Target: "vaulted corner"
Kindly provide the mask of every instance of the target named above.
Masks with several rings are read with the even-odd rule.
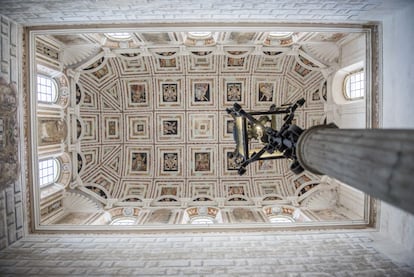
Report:
[[[239,176],[231,154],[235,147],[233,136],[233,119],[224,111],[237,102],[246,110],[268,110],[272,104],[279,106],[305,98],[306,104],[296,112],[295,123],[302,128],[332,122],[342,125],[365,126],[366,102],[360,99],[355,102],[336,102],[332,88],[335,74],[350,64],[359,63],[364,68],[367,61],[365,44],[359,43],[370,38],[365,29],[348,30],[339,28],[309,32],[290,27],[273,29],[265,26],[254,30],[210,30],[191,32],[191,28],[159,31],[129,27],[115,29],[84,29],[30,30],[30,92],[27,98],[33,133],[29,139],[33,150],[31,163],[33,200],[32,218],[36,230],[119,230],[127,228],[139,230],[160,229],[247,228],[313,228],[343,226],[364,226],[369,223],[370,201],[365,195],[327,176],[318,176],[306,171],[298,176],[291,173],[288,160],[261,160],[251,165],[245,175]],[[351,60],[341,54],[353,48],[360,53]],[[283,118],[277,118],[277,124],[281,124]]]

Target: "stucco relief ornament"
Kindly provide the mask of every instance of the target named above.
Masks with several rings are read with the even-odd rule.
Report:
[[[15,113],[17,107],[17,103],[16,99],[17,91],[16,86],[14,83],[8,84],[6,80],[2,77],[0,77],[0,115],[4,115],[8,114]]]
[[[123,209],[123,215],[126,216],[133,216],[133,214],[134,210],[132,208],[128,207],[127,207]]]
[[[19,139],[18,139],[17,116],[16,112],[17,108],[17,99],[16,101],[17,90],[15,84],[10,84],[2,77],[0,77],[0,190],[2,190],[17,180],[19,174],[18,155],[18,150],[17,146]]]

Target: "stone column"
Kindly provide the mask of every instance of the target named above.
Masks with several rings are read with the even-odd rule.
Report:
[[[329,125],[311,127],[300,135],[296,150],[299,162],[305,169],[317,174],[325,174],[335,178],[368,194],[414,214],[414,130],[387,129],[338,129]]]

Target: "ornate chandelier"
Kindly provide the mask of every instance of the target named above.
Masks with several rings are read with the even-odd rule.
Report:
[[[296,175],[304,171],[303,167],[299,164],[296,154],[296,146],[299,136],[304,130],[292,123],[294,118],[294,114],[297,108],[303,106],[306,99],[302,98],[291,104],[285,104],[280,107],[273,105],[266,111],[258,111],[246,112],[238,103],[234,103],[233,107],[225,110],[233,117],[234,123],[233,136],[236,144],[236,148],[230,157],[234,160],[238,167],[238,171],[239,175],[243,175],[246,171],[246,166],[255,161],[262,160],[286,158],[292,160],[290,168]],[[257,141],[261,148],[254,147],[254,141]],[[284,115],[282,120],[278,120],[277,115]],[[280,126],[278,129],[278,122]]]

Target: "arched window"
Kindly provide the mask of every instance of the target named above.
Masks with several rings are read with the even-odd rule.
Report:
[[[269,222],[272,223],[290,223],[294,222],[294,219],[290,217],[284,216],[277,216],[269,218]]]
[[[129,218],[121,217],[123,218],[118,218],[113,220],[111,223],[111,225],[134,225],[135,223],[135,219],[133,218]]]
[[[191,37],[196,39],[207,38],[211,36],[211,32],[189,32],[188,35],[191,36]]]
[[[59,162],[55,159],[46,159],[48,160],[39,161],[39,181],[40,187],[42,187],[51,184],[55,182],[59,174]]]
[[[41,75],[37,75],[37,89],[38,101],[43,102],[52,103],[56,102],[57,98],[57,86],[55,82],[52,78]]]
[[[361,70],[360,71],[354,72],[347,75],[344,80],[344,95],[347,100],[355,100],[363,98],[365,93],[364,79],[364,72],[365,71]]]
[[[199,225],[206,224],[214,224],[214,220],[212,218],[208,217],[199,217],[195,218],[191,220],[191,224]]]
[[[132,37],[133,36],[129,33],[120,32],[118,33],[107,33],[105,34],[109,39],[121,41],[130,40]]]
[[[278,39],[290,37],[293,33],[294,32],[270,32],[269,35],[272,38],[276,38]]]

